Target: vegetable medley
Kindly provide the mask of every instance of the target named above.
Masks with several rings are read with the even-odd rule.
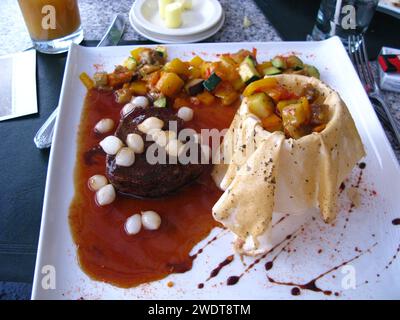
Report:
[[[311,85],[306,85],[299,94],[291,92],[285,87],[281,86],[274,76],[253,82],[247,87],[243,93],[247,100],[249,111],[254,114],[262,120],[263,128],[271,132],[278,131],[283,131],[287,137],[297,139],[314,132],[320,132],[325,129],[330,117],[329,105],[324,104],[325,97],[315,88]]]
[[[306,88],[303,95],[299,97],[284,91],[272,77],[261,79],[265,77],[283,73],[300,74],[319,78],[319,71],[313,66],[304,64],[300,58],[294,55],[286,56],[277,56],[271,60],[257,63],[256,51],[241,50],[236,53],[219,55],[217,61],[205,61],[199,56],[195,56],[189,61],[183,61],[177,58],[167,61],[167,53],[164,47],[159,46],[154,49],[141,47],[133,50],[128,58],[111,73],[103,72],[96,72],[91,79],[85,72],[81,74],[80,79],[88,89],[95,88],[99,90],[114,90],[117,103],[127,103],[135,96],[147,96],[156,107],[169,107],[178,108],[189,105],[209,105],[216,104],[231,105],[238,100],[241,94],[248,97],[251,111],[262,119],[265,129],[270,131],[283,130],[288,137],[298,138],[313,131],[321,131],[326,123],[326,107],[318,102],[318,92],[310,88]]]

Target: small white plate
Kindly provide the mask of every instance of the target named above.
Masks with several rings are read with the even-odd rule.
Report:
[[[210,28],[220,21],[223,10],[218,0],[193,0],[193,7],[189,10],[185,10],[182,14],[182,26],[176,29],[166,28],[159,14],[158,5],[158,0],[136,0],[133,5],[132,18],[135,19],[137,25],[139,25],[145,30],[167,36],[182,36],[193,35],[204,31]]]
[[[398,162],[361,83],[339,38],[335,37],[328,40],[317,42],[218,43],[167,45],[168,57],[189,60],[195,53],[208,60],[212,60],[222,53],[256,49],[259,61],[264,61],[278,54],[298,53],[305,63],[313,64],[320,70],[322,80],[338,91],[346,103],[359,131],[367,153],[365,170],[355,168],[346,185],[359,184],[362,191],[360,206],[352,209],[346,190],[338,197],[341,210],[334,225],[326,225],[318,215],[314,221],[308,216],[291,216],[275,227],[273,233],[285,237],[289,229],[296,228],[305,222],[303,230],[265,257],[252,269],[244,270],[256,262],[255,258],[245,257],[244,264],[237,254],[233,262],[220,271],[218,276],[207,281],[211,271],[229,255],[233,254],[232,235],[217,228],[205,239],[193,248],[192,255],[215,236],[221,234],[194,262],[192,270],[181,274],[173,274],[164,279],[128,289],[117,288],[105,283],[91,280],[80,268],[76,256],[76,248],[70,233],[68,218],[69,208],[74,192],[74,169],[76,162],[78,128],[86,91],[78,79],[81,72],[94,73],[97,65],[102,65],[105,70],[111,70],[128,56],[130,51],[138,46],[99,47],[93,48],[72,45],[69,51],[59,105],[60,109],[56,122],[48,169],[41,228],[33,287],[32,299],[39,299],[244,299],[398,299],[400,291],[399,275],[400,271],[400,225],[393,224],[394,218],[400,218],[400,170]],[[328,271],[315,282],[320,288],[340,291],[340,296],[326,296],[320,292],[301,290],[301,295],[292,297],[291,286],[279,285],[270,282],[266,275],[283,282],[305,283]],[[243,274],[241,280],[235,286],[228,286],[226,282],[229,276]],[[266,272],[264,264],[274,259],[274,267]],[[174,283],[173,289],[166,286],[170,280]],[[350,260],[345,269],[341,267],[342,263]],[[204,288],[198,289],[199,282],[204,282]],[[51,278],[55,286],[48,286]]]
[[[208,30],[199,33],[194,35],[182,36],[167,36],[152,32],[145,29],[140,26],[141,25],[136,24],[132,14],[132,9],[129,18],[130,22],[132,26],[135,30],[137,32],[144,37],[150,40],[155,42],[172,44],[177,43],[192,43],[199,42],[208,38],[215,34],[221,29],[224,24],[225,20],[225,14],[223,13],[219,22],[215,26]]]

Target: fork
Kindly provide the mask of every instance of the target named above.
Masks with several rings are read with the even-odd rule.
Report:
[[[369,61],[366,49],[365,42],[363,35],[352,35],[348,37],[348,52],[353,64],[369,98],[375,100],[380,104],[381,108],[377,106],[374,109],[383,122],[390,128],[391,128],[400,145],[400,133],[398,125],[395,119],[391,113],[388,106],[374,77]]]

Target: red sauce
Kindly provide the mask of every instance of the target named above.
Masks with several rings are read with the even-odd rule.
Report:
[[[212,217],[211,208],[221,195],[221,191],[215,186],[209,171],[192,184],[165,198],[149,200],[128,198],[118,195],[116,200],[110,205],[103,207],[96,206],[94,193],[87,188],[87,181],[93,174],[105,174],[105,155],[101,152],[93,151],[103,137],[94,133],[93,128],[101,118],[111,118],[118,124],[122,105],[116,103],[112,92],[101,92],[94,89],[87,93],[81,119],[77,141],[78,147],[74,177],[75,194],[70,207],[69,221],[73,237],[77,247],[77,254],[81,268],[93,279],[107,282],[120,287],[132,287],[144,283],[164,278],[170,274],[185,272],[191,269],[193,261],[189,254],[195,244],[204,239],[217,224]],[[238,106],[229,106],[215,105],[207,106],[193,106],[195,117],[189,126],[198,130],[202,128],[216,128],[220,130],[229,127]],[[158,231],[143,230],[137,235],[129,236],[123,231],[126,218],[143,210],[156,210],[162,217],[162,225]],[[87,161],[88,151],[91,161]]]

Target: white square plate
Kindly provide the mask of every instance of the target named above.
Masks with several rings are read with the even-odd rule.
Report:
[[[377,10],[388,14],[393,16],[397,18],[400,18],[400,8],[398,7],[399,1],[397,0],[380,0],[377,7]],[[394,4],[397,3],[397,6]]]
[[[259,61],[269,59],[275,55],[293,52],[300,55],[304,61],[319,68],[322,80],[338,91],[349,108],[358,128],[367,152],[365,170],[355,168],[346,185],[357,184],[360,176],[361,204],[350,213],[350,201],[345,188],[339,199],[342,209],[334,225],[325,225],[316,212],[314,220],[310,218],[312,214],[287,218],[274,228],[275,242],[304,223],[304,231],[299,231],[290,241],[286,241],[242,276],[237,285],[227,286],[226,281],[229,276],[241,274],[255,259],[246,257],[242,262],[238,256],[215,277],[206,282],[211,270],[233,252],[231,244],[232,236],[225,232],[194,261],[193,269],[183,274],[174,274],[162,280],[129,289],[123,289],[92,280],[83,273],[78,265],[68,223],[68,209],[74,193],[73,172],[75,166],[77,131],[86,90],[78,79],[80,73],[85,71],[91,74],[95,71],[94,64],[103,64],[106,70],[111,70],[127,56],[132,46],[89,48],[73,45],[69,53],[60,100],[60,112],[57,119],[55,135],[50,157],[44,202],[41,230],[32,299],[183,299],[317,299],[400,298],[400,258],[396,259],[399,254],[400,228],[391,222],[396,218],[400,218],[400,173],[399,166],[389,143],[358,78],[339,39],[333,38],[322,42],[221,43],[174,45],[168,46],[169,56],[190,59],[194,51],[210,61],[217,53],[234,52],[243,48],[248,49],[257,48]],[[274,284],[268,281],[267,274],[275,280],[304,284],[333,267],[333,270],[316,281],[318,287],[340,293],[329,295],[304,289],[298,297],[291,294],[292,286]],[[55,289],[49,288],[46,276],[50,270],[56,270]],[[264,264],[275,258],[273,267],[270,271],[265,270]],[[208,239],[222,231],[215,228]],[[194,248],[193,253],[204,244],[205,240]],[[171,280],[176,284],[171,288],[166,285]],[[345,268],[338,266],[351,259]],[[196,287],[200,283],[204,283],[203,290]]]

